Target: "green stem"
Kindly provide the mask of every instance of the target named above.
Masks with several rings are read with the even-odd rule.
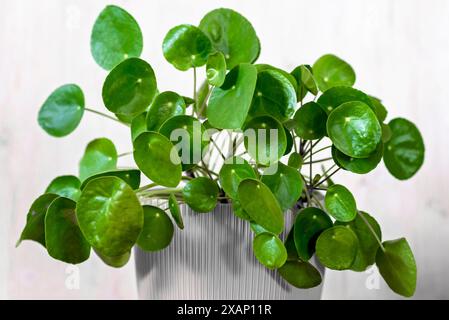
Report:
[[[330,157],[329,158],[319,159],[321,160],[316,160],[308,162],[307,162],[302,163],[306,165],[307,164],[318,163],[331,160],[334,158]]]
[[[158,184],[154,183],[152,183],[141,187],[134,191],[137,193],[144,191],[153,187],[158,186]]]
[[[204,110],[206,106],[208,100],[211,94],[213,87],[212,85],[209,89],[207,94],[205,98],[200,107],[200,109],[198,113],[198,117],[200,118],[201,117]]]
[[[183,188],[164,188],[166,189],[162,189],[152,190],[148,191],[143,194],[142,195],[146,197],[151,197],[157,195],[167,195],[169,196],[170,194],[175,193],[182,192]]]
[[[197,89],[196,91],[197,84],[197,80],[196,67],[193,67],[193,75],[194,81],[193,88],[194,102],[192,110],[192,117],[197,109]],[[198,116],[199,118],[199,115]]]
[[[357,210],[357,213],[361,218],[367,226],[375,238],[376,240],[379,244],[381,249],[385,252],[385,249],[381,241],[376,233],[370,224],[362,214]]]
[[[118,155],[117,157],[119,158],[125,156],[133,154],[132,150],[131,152],[127,152],[119,154]]]
[[[304,183],[304,186],[307,199],[307,206],[309,207],[311,203],[311,200],[307,185],[307,184],[305,180],[305,179],[301,173],[301,177]]]
[[[342,168],[337,168],[336,170],[322,180],[315,184],[314,183],[314,187],[317,186],[318,186],[325,182],[329,179]]]
[[[109,115],[93,109],[87,108],[85,108],[86,111],[102,116],[111,120],[113,120],[117,122],[127,126],[129,127],[129,125],[123,122],[116,118]]]
[[[332,147],[332,145],[331,145],[324,147],[313,152],[312,154],[314,155],[320,152]],[[310,157],[308,156],[307,156],[303,159],[306,160]]]
[[[220,149],[212,137],[209,138],[212,143],[215,147],[223,159],[224,160],[226,160],[226,157],[225,156]]]

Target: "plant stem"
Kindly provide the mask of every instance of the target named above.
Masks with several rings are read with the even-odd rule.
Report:
[[[209,138],[212,143],[215,147],[221,156],[223,160],[226,160],[226,157],[225,156],[220,149],[212,137]]]
[[[196,67],[193,67],[193,83],[194,81],[193,88],[193,96],[194,102],[192,110],[192,117],[194,114],[196,110],[197,112],[197,89],[196,91],[197,84],[197,80]],[[198,116],[199,118],[199,113]]]
[[[332,145],[330,145],[325,147],[324,147],[317,150],[312,153],[312,154],[316,154],[327,149],[332,147]],[[303,159],[306,160],[310,157],[307,156]]]
[[[328,161],[334,159],[331,157],[327,158],[321,159],[320,160],[316,160],[308,162],[304,162],[303,164],[319,163],[320,162]]]
[[[144,191],[153,187],[157,186],[159,184],[153,183],[146,185],[141,187],[134,191],[137,193]]]
[[[317,186],[318,186],[325,182],[329,179],[342,168],[337,168],[336,170],[322,180],[315,184],[314,187]]]
[[[162,189],[152,190],[148,191],[143,194],[146,197],[151,197],[157,195],[169,195],[173,193],[177,193],[182,191],[184,189],[182,188],[164,188],[166,189]]]
[[[310,157],[309,166],[309,175],[310,173],[309,180],[310,186],[312,186],[312,163],[313,165],[312,157],[312,153],[313,145],[311,145],[310,150],[310,154],[309,159]]]
[[[307,185],[306,181],[305,180],[305,179],[301,173],[301,177],[304,183],[306,196],[307,198],[307,205],[309,208],[311,201],[311,200]]]
[[[131,152],[127,152],[119,154],[118,155],[117,157],[119,158],[125,156],[132,154],[133,154],[132,150]]]
[[[87,108],[85,108],[85,110],[90,112],[104,117],[110,119],[127,126],[129,127],[129,125],[123,122],[116,118],[104,113],[93,109]]]
[[[211,94],[213,87],[212,85],[209,89],[207,94],[201,106],[200,105],[200,110],[199,110],[198,115],[199,119],[201,117],[204,110],[206,106],[208,100]]]
[[[384,246],[383,246],[381,241],[374,230],[370,224],[362,214],[357,209],[357,213],[361,218],[367,226],[373,235],[376,240],[379,244],[381,249],[385,252],[385,250]]]

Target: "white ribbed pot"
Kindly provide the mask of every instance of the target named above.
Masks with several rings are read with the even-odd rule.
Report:
[[[299,299],[320,299],[323,285],[310,289],[296,289],[283,280],[276,271],[268,270],[257,261],[252,252],[252,240],[254,236],[248,223],[234,216],[231,204],[219,204],[211,213],[197,213],[193,211],[186,205],[180,205],[185,227],[184,230],[176,230],[173,240],[169,247],[159,252],[145,252],[136,247],[135,254],[138,293],[140,299]],[[294,216],[291,212],[287,212],[285,217],[287,229],[292,225]],[[312,262],[324,277],[324,268],[312,258]],[[163,201],[152,202],[152,205],[166,206]],[[287,235],[283,234],[282,239]]]

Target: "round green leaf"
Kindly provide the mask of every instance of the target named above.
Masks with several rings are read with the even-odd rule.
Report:
[[[131,252],[130,251],[118,256],[112,256],[114,257],[107,256],[103,254],[97,250],[94,249],[95,252],[100,259],[106,264],[112,267],[116,268],[120,268],[127,264],[131,256]]]
[[[254,179],[245,179],[240,184],[238,188],[238,197],[241,204],[246,213],[250,216],[252,220],[270,232],[276,234],[280,234],[284,227],[284,219],[282,210],[276,198],[267,186],[263,183]]]
[[[190,180],[184,187],[182,193],[185,201],[193,210],[197,212],[204,213],[209,212],[213,210],[217,204],[217,199],[219,191],[218,187],[216,183],[210,179],[205,177],[200,177]]]
[[[162,47],[164,56],[168,62],[172,64],[176,68],[182,71],[186,71],[190,68],[203,66],[207,61],[208,57],[212,50],[212,44],[208,37],[198,28],[192,25],[184,24],[170,29],[163,41],[163,45]]]
[[[259,73],[266,70],[273,70],[280,73],[286,78],[287,78],[294,88],[296,90],[298,86],[298,85],[297,81],[293,75],[281,69],[268,64],[257,64],[255,65],[258,73]]]
[[[159,132],[170,140],[175,145],[182,163],[182,168],[184,171],[189,169],[196,164],[202,159],[202,156],[209,143],[209,138],[205,133],[206,130],[199,120],[191,116],[185,115],[178,115],[169,119],[160,127]]]
[[[165,248],[171,243],[173,236],[174,232],[174,228],[172,223],[170,219],[166,213],[159,208],[152,206],[143,206],[144,214],[144,223],[142,231],[139,236],[137,240],[138,246],[144,250],[149,251],[156,251],[161,250]]]
[[[283,164],[279,162],[272,167],[267,169],[267,172],[274,173],[272,174],[262,175],[261,181],[270,189],[277,199],[282,210],[284,211],[293,207],[301,195],[303,187],[303,181],[298,171],[291,167]],[[277,165],[277,171],[275,168]]]
[[[288,257],[287,258],[288,261],[295,261],[299,259],[299,258],[295,244],[294,239],[294,226],[292,226],[290,230],[284,243],[284,244],[286,248]]]
[[[282,267],[278,269],[279,274],[290,284],[297,288],[306,289],[318,286],[322,281],[320,272],[312,265],[309,262],[297,261],[287,261]]]
[[[323,138],[326,134],[326,125],[327,115],[317,103],[313,102],[307,103],[297,110],[294,116],[294,120],[296,124],[295,129],[296,134],[300,137],[307,140],[313,140]]]
[[[15,246],[19,246],[22,240],[32,240],[37,242],[41,244],[45,247],[45,217],[47,210],[50,205],[59,195],[53,194],[44,194],[37,198],[32,204],[29,210],[27,215],[26,224],[22,232],[19,240]]]
[[[175,148],[171,142],[164,136],[155,132],[144,132],[134,140],[134,159],[139,169],[150,179],[154,182],[163,186],[170,187],[176,187],[181,180],[182,170],[181,161]]]
[[[66,84],[53,91],[40,108],[38,116],[38,122],[41,128],[47,132],[50,135],[57,137],[62,137],[68,135],[76,129],[82,118],[84,111],[85,104],[84,95],[80,87],[75,84]]]
[[[135,116],[145,111],[152,101],[157,91],[157,85],[155,75],[151,66],[146,62],[138,58],[129,58],[118,65],[109,73],[103,85],[102,92],[103,101],[107,109],[113,113],[128,116]]]
[[[146,122],[147,130],[152,131],[158,131],[163,123],[172,117],[179,115],[184,115],[186,106],[184,99],[176,93],[170,91],[166,91],[161,93],[157,95],[148,112]]]
[[[334,184],[327,189],[325,197],[325,205],[327,210],[329,214],[339,221],[346,222],[354,220],[357,214],[357,209],[355,200],[351,192],[347,188],[342,185]]]
[[[77,201],[81,193],[80,188],[81,184],[80,180],[76,177],[71,175],[64,176],[60,176],[56,178],[50,183],[45,192],[45,193],[49,193],[56,194],[62,197],[68,198],[72,200]]]
[[[274,269],[279,268],[286,262],[287,258],[287,252],[285,247],[281,240],[277,236],[270,233],[265,232],[259,234],[254,238],[253,245],[253,249],[255,256],[259,261],[263,265],[270,269]]]
[[[118,155],[115,147],[113,143],[109,139],[105,138],[99,138],[92,141],[88,144],[86,148],[83,156],[79,164],[79,174],[81,181],[86,179],[91,176],[99,173],[116,169]]]
[[[390,128],[387,124],[382,123],[381,125],[382,133],[382,141],[383,143],[387,143],[391,138],[392,134],[392,132]]]
[[[261,226],[257,224],[253,221],[250,221],[250,228],[254,233],[256,236],[262,233],[271,233],[269,232]]]
[[[239,157],[233,157],[226,160],[221,169],[219,173],[219,178],[220,184],[223,189],[228,196],[233,199],[238,199],[238,187],[241,181],[248,178],[257,178],[256,174],[253,169],[246,160]]]
[[[293,168],[298,169],[299,169],[302,167],[303,163],[303,157],[298,153],[294,152],[290,154],[288,161],[288,165]]]
[[[347,155],[356,158],[365,158],[370,156],[375,150],[381,139],[381,127],[373,111],[365,103],[353,101],[345,103],[333,111],[329,116],[327,122],[327,132],[335,147]]]
[[[238,13],[230,9],[221,8],[212,11],[205,15],[201,21],[199,27],[209,38],[216,50],[222,52],[226,59],[227,68],[231,69],[241,63],[251,63],[256,60],[260,52],[260,43],[255,31],[248,20]]]
[[[308,91],[314,95],[318,95],[318,88],[310,66],[306,65],[301,65],[292,70],[291,75],[296,79],[297,85],[298,83],[296,92],[298,101],[302,101]]]
[[[236,200],[237,199],[232,199],[232,207],[234,215],[240,218],[241,219],[248,221],[251,221],[251,217],[246,212],[241,205],[240,201]]]
[[[252,104],[249,113],[253,117],[260,115],[270,115],[282,122],[290,118],[294,113],[297,104],[296,93],[294,87],[288,79],[278,71],[274,70],[265,70],[257,74],[257,81]]]
[[[56,259],[67,263],[76,264],[80,263],[88,259],[90,255],[90,251],[91,247],[84,237],[78,225],[75,214],[76,202],[70,199],[62,197],[55,199],[48,208],[45,218],[45,240],[47,250],[50,256]]]
[[[247,116],[251,103],[257,79],[257,72],[255,66],[248,64],[241,64],[233,69],[228,73],[222,86],[213,88],[209,101],[207,109],[207,116],[210,123],[213,127],[225,129],[237,129],[242,127]]]
[[[358,239],[354,232],[349,228],[342,226],[335,226],[328,229],[321,233],[316,242],[316,253],[319,260],[325,267],[336,270],[342,270],[349,269],[355,260],[358,248]]]
[[[296,217],[294,225],[294,240],[298,255],[302,260],[307,261],[310,259],[315,251],[316,240],[321,233],[333,225],[332,221],[328,215],[323,211],[317,208],[309,207],[301,210]]]
[[[285,150],[283,155],[289,155],[293,148],[293,137],[290,131],[284,125],[284,130],[286,138],[286,150]]]
[[[338,107],[344,103],[349,102],[357,101],[362,102],[369,106],[375,113],[375,109],[373,105],[372,100],[370,97],[361,91],[351,87],[343,86],[337,86],[327,90],[318,98],[317,102],[326,113],[329,114]]]
[[[220,52],[216,52],[209,55],[206,66],[206,74],[208,83],[211,85],[220,87],[224,82],[226,74],[226,63],[224,55]]]
[[[91,48],[91,52],[96,62],[103,68],[107,70],[111,69],[123,60],[129,57],[139,57],[142,51],[143,45],[142,33],[138,24],[132,16],[124,10],[114,5],[109,5],[102,11],[96,20],[92,31],[90,43]]]
[[[411,122],[402,118],[397,118],[390,121],[388,125],[391,130],[391,137],[384,147],[384,163],[391,174],[398,179],[403,180],[411,178],[420,168],[423,164],[425,151],[424,143],[421,134],[415,125]]]
[[[139,135],[147,130],[146,120],[147,116],[147,112],[143,112],[132,119],[131,123],[131,127],[130,125],[131,133],[131,138],[133,142]]]
[[[100,177],[89,182],[83,190],[76,207],[76,214],[79,226],[85,237],[92,246],[104,255],[112,257],[119,256],[129,252],[135,243],[141,231],[143,224],[143,211],[139,201],[133,190],[122,180],[116,177]]]
[[[401,237],[400,239],[383,242],[384,250],[379,249],[376,256],[376,264],[378,267],[380,273],[391,289],[402,296],[409,297],[413,296],[416,288],[417,270],[413,253],[406,239]]]
[[[124,181],[125,182],[134,190],[138,189],[140,185],[140,171],[135,169],[120,169],[118,170],[108,171],[96,174],[87,178],[81,185],[81,189],[82,191],[85,187],[90,181],[99,177],[104,177],[108,176],[117,177]]]
[[[373,229],[379,239],[382,239],[381,228],[375,219],[367,213],[363,212],[360,212],[352,222],[336,222],[336,225],[343,225],[349,227],[357,236],[359,244],[356,257],[351,267],[351,270],[362,272],[374,263],[379,244],[375,236],[373,235],[372,231]],[[371,228],[367,225],[371,225]]]
[[[370,99],[374,108],[374,110],[378,119],[379,119],[379,122],[383,122],[386,119],[388,112],[383,104],[382,104],[380,99],[370,96]]]
[[[313,74],[317,82],[319,89],[323,92],[332,87],[339,86],[350,86],[354,85],[356,78],[355,72],[350,65],[341,59],[334,55],[326,54],[318,59],[313,66]]]
[[[332,156],[337,165],[342,168],[349,171],[359,174],[365,174],[375,169],[380,162],[382,158],[383,154],[383,144],[379,143],[375,150],[369,157],[365,158],[355,158],[348,156],[340,151],[334,146],[332,148]]]
[[[170,212],[174,220],[177,225],[181,230],[184,229],[184,225],[183,220],[178,202],[174,194],[170,194],[168,201],[169,209]]]
[[[250,120],[245,126],[244,145],[249,155],[258,163],[265,165],[269,165],[278,161],[284,154],[287,147],[287,140],[284,128],[278,120],[269,116],[260,116]]]

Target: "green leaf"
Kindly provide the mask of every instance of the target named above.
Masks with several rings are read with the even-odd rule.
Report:
[[[347,188],[342,185],[334,184],[327,189],[325,197],[325,205],[327,210],[330,215],[334,217],[337,221],[348,222],[354,220],[357,214],[357,209],[356,202],[351,192]]]
[[[82,118],[85,106],[84,95],[80,87],[75,84],[66,84],[53,91],[40,108],[38,116],[38,122],[41,128],[44,130],[50,135],[57,137],[62,137],[68,135],[76,129]]]
[[[238,157],[233,157],[226,160],[221,169],[219,173],[219,178],[220,184],[223,189],[228,196],[233,199],[238,199],[238,187],[241,181],[248,178],[257,178],[256,174],[253,169],[245,159]]]
[[[147,130],[146,120],[147,116],[147,112],[143,112],[132,119],[131,123],[131,127],[130,125],[131,133],[131,138],[133,142],[139,135]]]
[[[411,178],[420,168],[424,161],[425,148],[422,136],[416,126],[411,122],[402,118],[395,118],[389,122],[388,126],[391,128],[391,137],[384,147],[384,163],[391,174],[398,179],[403,180]]]
[[[327,132],[335,147],[347,155],[356,158],[365,158],[370,156],[375,150],[381,139],[381,127],[373,111],[365,103],[355,101],[345,103],[340,106],[329,115],[327,122]]]
[[[288,165],[293,168],[298,169],[299,169],[302,167],[303,163],[303,157],[298,153],[294,152],[290,154],[288,161]]]
[[[309,92],[316,96],[318,93],[318,88],[310,66],[306,65],[301,65],[292,70],[291,75],[296,79],[297,85],[298,83],[296,92],[298,101],[302,101],[305,96]]]
[[[196,101],[192,98],[184,96],[182,96],[183,99],[186,106],[187,107],[194,104],[195,102]]]
[[[379,244],[371,229],[376,233],[377,236],[380,240],[382,237],[381,230],[379,225],[375,219],[367,213],[361,211],[352,222],[336,222],[336,225],[342,225],[351,229],[357,236],[359,244],[356,257],[351,267],[351,270],[362,272],[364,271],[370,266],[375,263],[375,259]],[[371,226],[370,230],[367,224]]]
[[[106,256],[113,257],[122,255],[130,251],[137,239],[141,231],[143,224],[143,211],[139,201],[133,190],[122,180],[116,177],[101,177],[90,181],[83,190],[76,207],[76,214],[80,229],[89,243],[93,247]]]
[[[129,251],[121,255],[117,256],[112,256],[114,257],[107,256],[98,251],[94,249],[95,252],[100,259],[106,264],[112,267],[116,268],[120,268],[127,264],[131,256],[131,252]]]
[[[282,122],[290,118],[294,113],[297,102],[295,88],[287,78],[278,71],[274,70],[265,70],[257,74],[257,81],[252,104],[249,113],[253,117],[261,115],[269,115],[277,119]]]
[[[26,240],[32,240],[37,242],[41,244],[45,247],[45,217],[47,210],[50,205],[59,195],[53,194],[45,194],[38,197],[32,204],[29,210],[27,215],[26,224],[22,232],[19,240],[16,245],[16,246],[20,245],[21,241]]]
[[[336,270],[342,270],[349,269],[355,260],[358,248],[358,240],[356,235],[350,228],[342,226],[335,226],[328,229],[321,233],[316,242],[316,253],[319,260],[325,267]]]
[[[250,228],[256,236],[262,233],[271,233],[269,232],[261,226],[254,222],[255,221],[250,221]]]
[[[299,260],[298,252],[297,251],[294,240],[294,225],[293,225],[290,230],[284,243],[284,244],[286,248],[288,257],[287,258],[288,261],[292,261]]]
[[[281,163],[278,163],[273,166],[277,166],[277,170],[273,167],[267,169],[267,172],[274,174],[262,175],[261,181],[270,189],[275,196],[278,201],[280,205],[282,210],[284,211],[293,207],[299,198],[302,192],[303,186],[303,181],[298,171],[290,166],[285,165]]]
[[[169,210],[176,224],[181,230],[184,229],[184,225],[183,220],[178,202],[175,195],[171,193],[168,200]]]
[[[184,115],[186,107],[184,99],[176,93],[170,91],[166,91],[161,93],[157,95],[148,112],[146,122],[147,130],[152,131],[158,131],[164,122],[173,117],[179,115]]]
[[[168,62],[172,64],[176,68],[182,71],[188,70],[189,68],[202,66],[206,64],[208,57],[212,50],[212,44],[208,37],[198,28],[192,25],[184,24],[170,29],[164,39],[162,47],[164,56]]]
[[[137,241],[138,246],[144,250],[149,251],[157,251],[161,250],[165,248],[171,243],[173,236],[174,232],[174,228],[172,223],[170,219],[166,213],[159,208],[152,206],[145,205],[147,206],[143,206],[144,214],[144,224],[141,232]]]
[[[237,12],[230,9],[220,8],[207,13],[200,22],[199,28],[208,36],[216,50],[221,52],[225,55],[227,68],[231,69],[241,63],[251,63],[255,61],[259,55],[260,49],[260,43],[255,31],[249,21]]]
[[[327,90],[318,98],[317,102],[327,114],[329,114],[338,107],[344,103],[349,102],[357,101],[365,103],[367,105],[375,112],[376,110],[370,97],[361,91],[351,87],[343,86],[337,86]]]
[[[77,264],[89,259],[91,247],[82,234],[77,222],[75,212],[76,202],[70,199],[62,197],[55,199],[48,208],[45,218],[45,240],[47,250],[50,256],[56,259],[68,263]]]
[[[387,124],[382,123],[381,125],[382,133],[382,141],[383,143],[387,143],[391,138],[392,136],[392,132],[390,128]]]
[[[102,11],[96,20],[92,31],[90,43],[92,55],[97,63],[104,69],[109,70],[121,62],[129,57],[139,57],[142,51],[143,45],[142,33],[138,24],[132,16],[124,10],[114,5],[109,5]]]
[[[327,114],[317,103],[313,102],[309,102],[304,105],[295,112],[294,119],[296,125],[294,129],[297,135],[302,138],[308,140],[313,140],[323,138],[326,134],[326,128]]]
[[[259,73],[266,70],[273,70],[280,73],[286,78],[287,78],[294,88],[296,92],[298,85],[297,81],[293,75],[281,69],[268,64],[257,64],[255,65],[258,73]]]
[[[167,120],[159,129],[159,133],[170,139],[175,146],[181,159],[183,171],[190,169],[201,160],[204,152],[207,148],[209,143],[209,138],[204,127],[201,122],[192,116],[184,115],[178,115]]]
[[[181,180],[182,170],[181,161],[175,148],[171,142],[164,135],[154,132],[144,132],[134,140],[134,159],[139,169],[150,179],[154,182],[163,186],[170,187],[176,187]]]
[[[151,66],[146,62],[138,58],[129,58],[118,65],[109,73],[103,85],[102,92],[103,101],[107,109],[113,113],[125,116],[135,116],[145,111],[152,101],[157,92],[157,85],[155,75]]]
[[[249,155],[259,164],[268,165],[275,163],[283,156],[287,147],[287,140],[284,128],[278,120],[269,116],[260,116],[250,120],[245,126],[244,145]]]
[[[248,214],[242,207],[240,201],[239,201],[236,199],[232,199],[232,207],[234,215],[244,220],[249,221],[251,220],[251,218]]]
[[[297,261],[287,261],[282,267],[278,269],[279,274],[290,284],[297,288],[306,289],[318,286],[322,282],[321,275],[317,269],[312,265],[309,262]]]
[[[284,219],[282,210],[274,195],[264,183],[254,179],[245,179],[240,184],[238,188],[238,197],[241,204],[246,213],[250,216],[252,220],[270,232],[276,234],[280,234],[284,227]]]
[[[285,247],[281,240],[277,236],[267,232],[258,234],[254,239],[253,244],[253,249],[255,256],[259,261],[263,265],[270,269],[274,269],[279,268],[286,262],[287,258],[287,252]]]
[[[325,212],[320,209],[312,207],[308,207],[301,210],[296,217],[294,225],[294,240],[298,255],[302,260],[307,261],[311,258],[315,251],[316,240],[323,231],[333,226],[332,220],[330,218]]]
[[[286,138],[286,150],[285,150],[283,155],[289,155],[293,148],[293,137],[290,131],[284,125],[284,130]]]
[[[382,276],[392,290],[401,295],[406,297],[410,297],[414,294],[416,287],[417,272],[415,260],[409,244],[405,238],[401,238],[396,240],[382,242],[385,251],[379,249],[376,256],[376,263]]]
[[[257,79],[257,72],[255,66],[248,64],[241,64],[233,69],[227,74],[224,82],[221,87],[214,87],[211,94],[207,111],[207,116],[210,123],[213,127],[225,129],[237,129],[242,127],[247,116],[251,103]]]
[[[209,212],[213,210],[217,204],[217,199],[219,191],[217,184],[212,180],[208,178],[204,177],[198,177],[189,181],[184,187],[182,193],[185,201],[193,210],[197,212],[204,213]]]
[[[375,97],[369,96],[370,99],[374,108],[374,110],[378,119],[379,119],[379,122],[384,122],[388,114],[388,112],[385,107],[381,102],[381,100]]]
[[[81,181],[82,181],[93,175],[107,171],[115,170],[117,165],[117,161],[118,155],[115,147],[113,143],[109,139],[105,138],[98,138],[93,140],[88,144],[86,148],[83,156],[79,164],[79,174]]]
[[[207,80],[210,85],[220,87],[224,82],[226,74],[226,63],[224,55],[220,52],[216,52],[209,55],[206,66],[206,72]]]
[[[379,143],[375,150],[369,157],[365,158],[355,158],[348,156],[340,151],[332,145],[332,155],[333,159],[338,166],[346,170],[359,174],[365,174],[375,169],[380,162],[382,158],[383,154],[383,143]]]
[[[140,185],[140,181],[141,179],[140,175],[140,171],[135,169],[121,169],[117,170],[109,171],[99,173],[91,176],[84,180],[82,184],[81,185],[81,189],[82,191],[85,187],[90,181],[100,177],[110,177],[110,176],[119,178],[125,182],[134,190],[138,189]]]
[[[56,178],[50,183],[46,189],[45,193],[49,193],[56,194],[62,197],[68,198],[72,200],[77,201],[81,193],[80,188],[81,184],[80,180],[76,177],[71,175],[64,176],[60,176]]]
[[[326,54],[318,59],[313,66],[313,74],[320,90],[323,92],[332,87],[339,86],[353,86],[355,82],[356,78],[355,72],[350,65],[341,59],[334,55]]]

